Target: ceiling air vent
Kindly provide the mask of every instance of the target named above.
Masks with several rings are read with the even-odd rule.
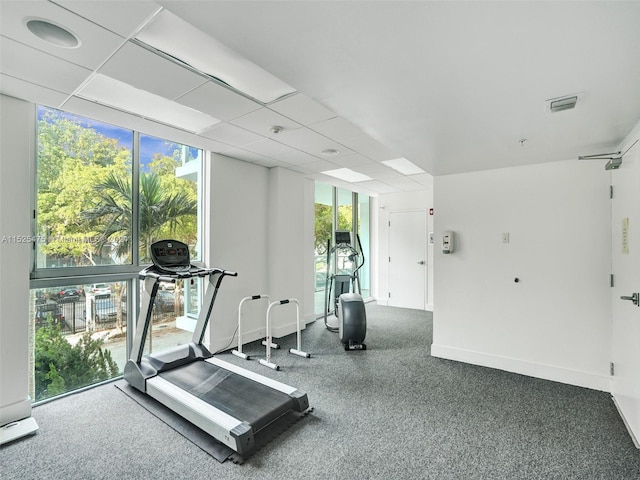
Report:
[[[576,105],[580,96],[579,94],[555,98],[547,100],[548,111],[554,113],[571,109],[575,108]]]

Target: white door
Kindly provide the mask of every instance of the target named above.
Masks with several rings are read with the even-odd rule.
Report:
[[[389,292],[388,305],[407,308],[420,309],[425,310],[427,261],[426,240],[426,211],[389,212]]]
[[[612,290],[612,349],[613,363],[612,392],[614,400],[637,446],[640,439],[640,308],[637,304],[640,300],[632,301],[636,296],[640,296],[640,143],[636,143],[623,157],[620,168],[611,172],[613,189],[612,210],[612,271],[614,275],[614,286]]]

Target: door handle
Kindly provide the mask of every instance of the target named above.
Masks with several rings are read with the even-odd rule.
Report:
[[[628,300],[632,301],[634,305],[639,306],[640,306],[640,293],[634,293],[630,296],[621,296],[620,298],[624,300]]]
[[[418,260],[417,264],[422,265],[426,264],[425,263],[425,261],[423,260],[419,261]]]

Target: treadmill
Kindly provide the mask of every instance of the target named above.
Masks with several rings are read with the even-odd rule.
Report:
[[[191,264],[188,245],[174,240],[162,240],[151,245],[151,256],[154,263],[140,272],[139,276],[144,282],[139,314],[130,357],[125,366],[124,378],[131,386],[155,399],[239,454],[250,453],[255,447],[255,434],[290,412],[306,412],[309,408],[307,395],[295,388],[215,358],[202,342],[218,291],[223,279],[228,276],[237,276],[237,273],[216,268],[201,268]],[[191,342],[156,353],[142,355],[152,316],[153,307],[160,282],[174,282],[179,279],[189,280],[201,277],[209,279],[205,297],[196,325]]]

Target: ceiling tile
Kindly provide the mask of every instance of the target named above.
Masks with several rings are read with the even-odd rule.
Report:
[[[292,149],[280,157],[279,158],[289,164],[294,165],[306,165],[310,163],[314,163],[318,161],[318,158],[307,153],[294,149]]]
[[[9,96],[22,99],[43,105],[58,108],[64,102],[68,95],[54,90],[19,79],[2,74],[0,77],[0,93]]]
[[[90,70],[84,68],[4,37],[0,43],[0,71],[5,74],[34,84],[43,86],[64,93],[71,93],[91,74]]]
[[[234,119],[229,122],[233,124],[256,133],[264,137],[274,137],[277,135],[281,135],[290,131],[302,128],[302,125],[288,118],[264,107],[255,111]],[[283,131],[276,134],[269,129],[273,126],[279,126],[283,127]]]
[[[244,146],[243,148],[256,153],[294,165],[298,165],[315,162],[319,159],[315,157],[283,144],[277,142],[271,139],[267,139]]]
[[[66,111],[91,119],[97,120],[122,127],[131,129],[135,129],[140,123],[142,119],[134,115],[107,107],[100,104],[76,97],[71,97],[60,107]]]
[[[160,6],[150,1],[127,1],[115,2],[112,0],[95,0],[89,1],[67,0],[51,0],[55,3],[114,32],[123,37],[127,38],[135,33],[154,13],[160,9]]]
[[[249,162],[253,163],[257,163],[264,164],[260,162],[266,163],[271,162],[269,161],[280,164],[275,160],[263,155],[240,148],[232,148],[219,153],[226,156]]]
[[[407,191],[424,190],[425,188],[424,186],[406,177],[398,179],[385,179],[384,183],[388,184],[402,191]]]
[[[387,166],[380,163],[374,162],[369,163],[358,166],[362,172],[372,177],[380,178],[391,177],[391,178],[399,176],[400,174],[394,170]]]
[[[5,2],[0,2],[2,13],[0,21],[0,30],[3,36],[14,39],[19,42],[86,68],[94,70],[111,55],[123,42],[123,38],[63,8],[50,2],[37,1]],[[54,45],[35,36],[26,26],[26,20],[35,18],[48,20],[68,30],[76,36],[81,43],[77,48],[66,48]]]
[[[253,162],[251,162],[268,168],[279,167],[290,168],[291,166],[283,162],[274,159],[266,158],[264,159]]]
[[[359,167],[373,163],[371,160],[357,153],[352,153],[354,154],[349,154],[340,156],[338,161],[341,166],[349,168]]]
[[[321,172],[329,170],[333,170],[341,167],[340,165],[327,161],[322,160],[312,163],[304,164],[305,168],[315,172]]]
[[[175,63],[133,43],[128,42],[100,68],[98,72],[129,84],[134,87],[174,100],[208,81],[205,78],[180,66]]]
[[[342,156],[354,153],[354,152],[346,148],[341,144],[315,132],[307,128],[303,128],[280,134],[276,139],[277,141],[316,156],[322,157],[321,152],[328,149],[333,149],[339,151],[338,155],[330,157],[334,160]]]
[[[194,147],[208,149],[213,151],[221,146],[218,142],[198,136],[192,133],[146,119],[141,118],[139,123],[136,125],[136,129],[142,133]]]
[[[401,191],[400,189],[385,183],[375,180],[373,181],[360,182],[359,184],[366,188],[379,193],[393,193]]]
[[[363,135],[363,133],[360,129],[350,122],[341,117],[334,117],[334,118],[310,125],[309,128],[321,134],[331,138],[341,143],[343,143],[354,137],[358,137]]]
[[[335,113],[303,94],[296,94],[269,105],[269,108],[295,121],[307,126],[313,124],[335,117]]]
[[[202,112],[207,113],[218,119],[226,121],[239,117],[262,107],[259,104],[242,96],[235,93],[230,90],[211,81],[209,81],[181,97],[177,99],[178,102]]]
[[[307,168],[306,164],[302,166],[300,165],[286,165],[285,168],[292,171],[297,172],[305,176],[316,173]]]
[[[199,133],[199,135],[227,144],[241,147],[248,144],[257,142],[264,139],[264,137],[229,123],[221,123],[208,130]]]

